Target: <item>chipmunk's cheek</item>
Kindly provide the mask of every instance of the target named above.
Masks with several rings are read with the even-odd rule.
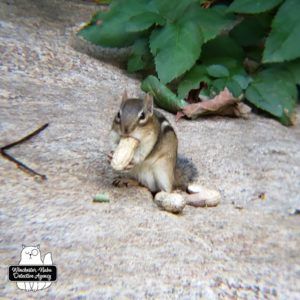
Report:
[[[135,154],[131,162],[131,165],[136,166],[134,165],[138,165],[141,161],[142,163],[142,161],[138,152],[136,153]]]
[[[130,134],[130,136],[140,141],[142,141],[144,139],[145,135],[145,133],[139,128],[135,128]]]

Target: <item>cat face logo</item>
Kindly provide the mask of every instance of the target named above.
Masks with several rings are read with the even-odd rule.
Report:
[[[50,252],[45,255],[43,260],[42,258],[40,249],[40,245],[32,246],[28,246],[22,245],[21,258],[18,266],[9,266],[9,279],[12,281],[16,281],[17,287],[20,289],[28,291],[36,291],[45,289],[49,288],[52,282],[56,280],[56,266],[53,266],[52,260],[52,256]]]

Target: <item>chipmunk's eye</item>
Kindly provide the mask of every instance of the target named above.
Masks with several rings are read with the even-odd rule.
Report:
[[[145,118],[145,113],[142,111],[139,116],[139,120],[144,120]]]

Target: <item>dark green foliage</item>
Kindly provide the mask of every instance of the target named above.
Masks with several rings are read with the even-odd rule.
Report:
[[[248,13],[250,14],[261,13],[272,9],[282,2],[284,0],[234,0],[232,4],[229,7],[228,11],[229,11],[237,13]]]
[[[170,23],[162,28],[155,29],[150,36],[150,48],[154,58],[157,73],[160,80],[164,83],[168,83],[188,70],[193,66],[200,54],[203,41],[200,28],[195,22],[188,21],[181,25]]]
[[[263,71],[257,74],[249,86],[246,91],[246,95],[247,99],[259,108],[272,113],[274,116],[278,117],[281,122],[286,125],[289,125],[291,117],[292,112],[296,101],[297,91],[294,81],[291,74],[287,71],[282,70],[275,68],[271,68]]]
[[[96,14],[89,23],[78,34],[93,43],[108,47],[123,47],[132,45],[132,53],[128,63],[128,71],[132,72],[155,69],[157,77],[151,75],[142,83],[142,88],[156,97],[156,104],[174,113],[187,104],[184,100],[192,89],[213,97],[226,87],[236,96],[245,95],[247,100],[257,107],[269,113],[286,125],[290,125],[297,98],[296,84],[300,84],[300,0],[234,0],[227,5],[221,4],[225,1],[191,0],[116,0],[112,2],[110,11]],[[172,89],[177,88],[177,97],[165,84],[171,84]]]
[[[191,70],[187,72],[180,83],[178,87],[178,95],[180,98],[184,98],[189,92],[190,90],[199,88],[201,82],[210,83],[211,81],[207,73],[206,67],[202,65],[195,65]]]
[[[300,0],[286,0],[278,10],[278,11],[272,22],[272,30],[267,40],[263,56],[263,62],[280,62],[297,58],[300,56]]]
[[[131,55],[128,61],[127,70],[132,73],[133,72],[139,71],[147,68],[147,66],[151,65],[152,59],[151,54],[149,50],[148,43],[148,39],[144,38],[139,38],[134,42]]]

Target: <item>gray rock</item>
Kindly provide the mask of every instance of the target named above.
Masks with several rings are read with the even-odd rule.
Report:
[[[208,209],[187,206],[180,216],[160,211],[153,202],[151,194],[144,188],[114,189],[111,184],[114,175],[106,159],[108,149],[107,138],[113,114],[117,111],[124,87],[132,97],[140,94],[139,81],[118,68],[75,51],[68,42],[75,28],[99,8],[85,1],[8,0],[0,2],[0,49],[1,53],[0,102],[0,145],[15,141],[47,121],[50,125],[46,130],[31,140],[10,150],[11,154],[47,176],[48,180],[40,184],[5,159],[0,158],[0,230],[1,242],[0,297],[11,299],[74,299],[78,298],[97,299],[198,299],[202,297],[230,299],[300,299],[300,274],[299,270],[300,228],[300,216],[288,214],[291,208],[299,208],[300,172],[300,127],[287,128],[272,119],[253,115],[247,120],[215,117],[175,123],[173,115],[166,114],[175,127],[180,143],[180,152],[193,160],[200,173],[197,183],[220,190],[223,202],[217,207]],[[30,245],[41,244],[42,255],[51,251],[53,262],[58,267],[58,280],[45,292],[28,293],[18,290],[15,283],[8,281],[8,266],[19,263],[22,244]],[[109,203],[93,203],[92,198],[99,193],[108,193],[111,199]],[[244,209],[236,209],[234,205],[242,205]]]

